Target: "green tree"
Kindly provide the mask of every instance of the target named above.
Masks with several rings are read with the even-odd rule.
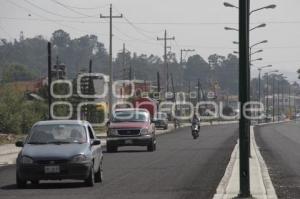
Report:
[[[2,80],[4,83],[16,81],[23,81],[32,80],[36,78],[37,76],[37,74],[33,71],[29,69],[25,66],[16,64],[13,64],[5,66],[2,72]]]
[[[2,88],[1,92],[0,103],[0,131],[7,133],[16,133],[18,134],[23,133],[27,133],[33,124],[38,121],[46,119],[47,110],[47,106],[44,102],[38,101],[27,101],[21,93],[14,91],[12,87],[7,86]]]
[[[22,96],[11,89],[13,88],[6,87],[1,91],[0,104],[0,129],[2,132],[11,133],[20,133],[21,131],[21,126],[20,126],[22,119],[22,114],[21,116],[20,111],[22,108]]]

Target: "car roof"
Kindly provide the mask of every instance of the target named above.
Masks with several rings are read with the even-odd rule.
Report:
[[[85,125],[89,124],[89,122],[82,120],[47,120],[43,121],[40,121],[35,123],[34,126],[39,125],[44,125],[59,124],[72,124]]]

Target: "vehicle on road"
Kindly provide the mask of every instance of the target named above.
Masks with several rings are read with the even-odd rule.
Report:
[[[167,114],[162,112],[159,112],[155,114],[152,120],[152,121],[155,125],[156,128],[163,128],[164,130],[168,129],[168,118]]]
[[[52,121],[41,121],[34,124],[29,134],[24,142],[20,141],[16,142],[16,147],[23,147],[18,155],[16,163],[16,183],[19,188],[24,188],[29,180],[33,184],[39,184],[39,180],[62,180],[67,179],[80,180],[84,180],[87,186],[93,186],[95,182],[102,182],[103,178],[103,169],[102,165],[103,161],[103,157],[100,140],[96,138],[95,133],[91,125],[87,121],[71,120],[54,120]]]
[[[200,125],[200,120],[196,114],[195,113],[191,121],[192,126],[191,124],[191,130],[193,138],[193,139],[197,139],[199,137]]]
[[[197,139],[199,137],[199,133],[200,127],[197,123],[192,123],[191,129],[192,133],[193,139]]]
[[[108,152],[116,152],[120,146],[147,146],[147,151],[152,151],[156,150],[156,146],[155,125],[151,121],[150,115],[149,111],[145,109],[128,108],[126,109],[118,109],[113,112],[111,120],[108,122],[107,139],[106,147]]]

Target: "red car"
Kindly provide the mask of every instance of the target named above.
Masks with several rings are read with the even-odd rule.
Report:
[[[156,150],[155,125],[151,121],[151,119],[149,111],[145,109],[128,108],[126,109],[118,109],[113,112],[112,117],[108,124],[107,138],[107,142],[106,146],[107,148],[107,152],[116,152],[120,146],[147,146],[147,151],[152,151]]]

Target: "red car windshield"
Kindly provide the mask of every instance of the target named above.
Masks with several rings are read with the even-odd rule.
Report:
[[[143,111],[118,111],[113,114],[112,122],[145,122],[149,120],[149,114]]]

